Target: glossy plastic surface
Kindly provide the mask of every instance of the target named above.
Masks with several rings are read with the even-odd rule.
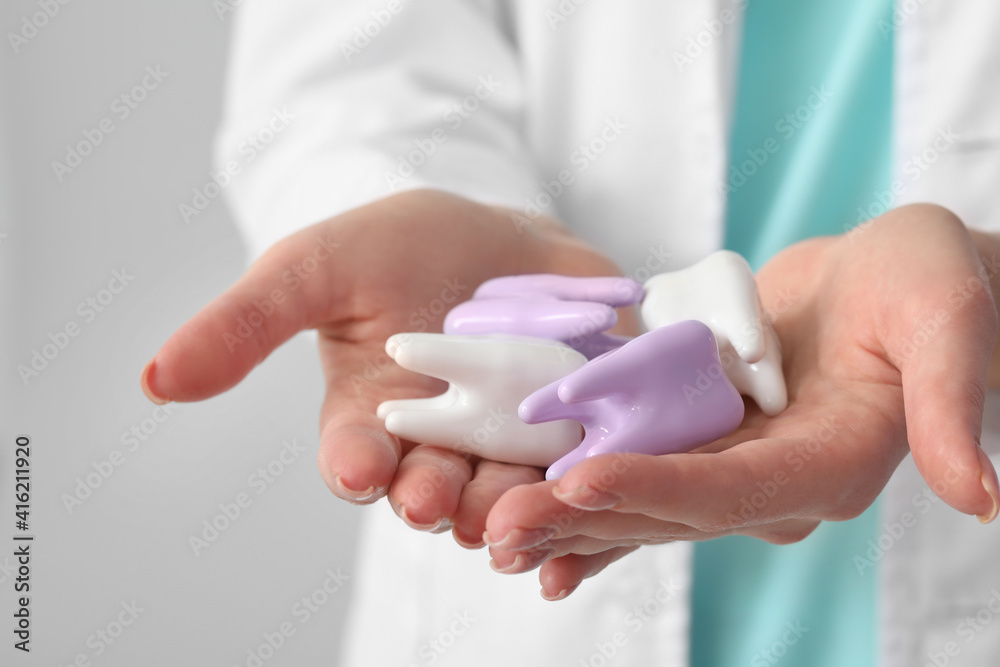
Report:
[[[716,339],[709,327],[698,321],[685,321],[661,327],[591,361],[571,374],[540,389],[521,403],[518,413],[523,421],[533,424],[570,418],[584,425],[585,437],[578,447],[551,465],[546,474],[547,479],[558,479],[573,465],[585,457],[612,452],[632,452],[656,455],[687,451],[728,434],[738,427],[744,415],[744,401],[722,371]]]
[[[645,327],[652,329],[684,320],[697,320],[706,324],[713,330],[719,345],[719,353],[726,373],[739,392],[752,398],[765,414],[773,416],[784,410],[787,405],[787,391],[782,369],[780,342],[770,323],[763,314],[752,270],[742,256],[730,251],[718,251],[689,268],[652,277],[645,284],[645,297],[640,308]]]
[[[386,351],[401,367],[450,382],[448,391],[436,397],[387,401],[378,406],[377,413],[390,433],[412,441],[444,447],[497,461],[545,467],[577,446],[582,436],[580,424],[570,421],[556,421],[530,426],[518,419],[517,410],[522,400],[537,389],[577,370],[587,362],[583,355],[558,342],[514,336],[460,336],[426,333],[392,335],[387,341]]]
[[[479,287],[471,300],[455,307],[445,318],[444,329],[446,334],[469,335],[500,333],[545,338],[563,342],[592,359],[627,342],[630,338],[603,333],[618,321],[614,308],[638,303],[643,297],[642,286],[628,278],[580,278],[543,274],[504,277],[488,281]]]

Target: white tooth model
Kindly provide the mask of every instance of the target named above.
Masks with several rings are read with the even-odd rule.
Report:
[[[443,447],[497,461],[545,467],[574,449],[582,440],[582,428],[576,421],[564,420],[532,425],[524,424],[518,416],[518,406],[528,395],[582,367],[588,361],[582,354],[559,342],[526,337],[493,335],[471,336],[428,333],[404,333],[389,337],[385,350],[401,367],[450,382],[444,394],[429,398],[386,401],[379,405],[377,413],[390,433],[411,441]]]
[[[723,366],[729,379],[741,394],[751,397],[766,415],[773,416],[784,410],[787,405],[787,391],[782,369],[780,342],[770,323],[763,315],[756,285],[751,268],[743,257],[731,251],[718,251],[689,268],[652,277],[644,284],[645,296],[641,306],[641,315],[645,325],[650,330],[685,320],[698,320],[708,325],[716,337]]]

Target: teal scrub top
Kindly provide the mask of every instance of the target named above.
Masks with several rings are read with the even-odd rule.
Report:
[[[785,246],[812,236],[842,233],[859,222],[890,183],[893,45],[891,0],[812,0],[808,1],[752,0],[746,10],[727,181],[726,246],[744,255],[756,269]],[[727,537],[695,545],[690,663],[695,667],[767,666],[776,664],[833,667],[875,665],[877,658],[877,566],[860,572],[853,556],[864,555],[877,532],[878,512],[875,504],[861,516],[849,522],[823,522],[810,537],[795,545],[775,546],[747,537]]]

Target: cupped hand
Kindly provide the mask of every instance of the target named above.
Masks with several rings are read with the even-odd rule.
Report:
[[[397,512],[413,526],[428,529],[443,527],[442,518],[456,515],[463,487],[472,479],[479,461],[454,452],[402,441],[386,432],[374,411],[383,400],[432,396],[444,390],[443,382],[398,368],[383,350],[388,336],[401,332],[440,331],[443,317],[452,306],[471,297],[477,285],[493,277],[525,273],[557,273],[569,275],[616,275],[615,265],[546,217],[529,218],[436,191],[411,191],[345,213],[297,232],[269,249],[231,289],[209,303],[168,339],[142,373],[143,390],[155,402],[204,400],[234,386],[275,349],[301,330],[318,330],[320,362],[326,379],[326,394],[321,413],[320,474],[337,496],[358,503],[374,502],[392,488],[390,498]],[[515,480],[530,470],[509,466]],[[481,473],[488,478],[490,465]]]
[[[782,414],[769,419],[751,403],[738,431],[693,453],[657,456],[622,454],[589,458],[571,469],[562,479],[515,486],[496,479],[488,494],[496,499],[485,522],[494,568],[511,574],[539,567],[543,597],[557,600],[571,593],[581,581],[641,545],[742,534],[779,544],[803,540],[820,522],[853,519],[870,506],[908,451],[932,490],[955,509],[991,522],[998,510],[998,475],[979,446],[990,359],[996,345],[997,311],[985,269],[970,234],[956,217],[938,206],[918,205],[896,209],[851,235],[810,240],[788,248],[766,265],[757,276],[762,300],[782,343],[790,406]]]

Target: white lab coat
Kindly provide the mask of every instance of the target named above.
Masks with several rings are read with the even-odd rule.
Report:
[[[723,232],[725,152],[743,0],[625,1],[576,0],[284,1],[248,3],[238,12],[224,122],[218,145],[219,166],[235,160],[241,171],[226,193],[256,255],[295,229],[398,190],[425,187],[449,190],[479,201],[554,213],[638,278],[688,265],[721,246]],[[344,664],[353,665],[687,665],[690,545],[643,548],[583,585],[572,597],[557,604],[540,601],[535,574],[507,577],[489,571],[486,553],[460,550],[448,537],[410,532],[382,505],[368,510]],[[899,0],[893,29],[897,31],[896,124],[897,175],[904,188],[891,204],[928,200],[949,206],[973,227],[1000,230],[1000,4],[989,0]],[[1000,531],[918,498],[925,486],[908,458],[890,482],[881,508],[889,525],[909,510],[920,520],[881,555],[881,665],[908,667],[945,655],[950,665],[986,665],[1000,656],[1000,587]],[[1000,464],[1000,394],[989,395],[983,447]],[[272,135],[257,132],[282,108],[295,117]],[[963,619],[977,614],[998,621],[975,632]],[[958,136],[947,145],[934,139],[947,132]],[[259,150],[247,148],[249,136],[257,136]]]

